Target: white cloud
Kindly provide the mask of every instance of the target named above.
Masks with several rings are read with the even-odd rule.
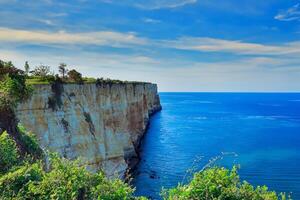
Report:
[[[299,21],[300,19],[300,3],[297,4],[285,11],[283,11],[276,15],[274,18],[281,21],[295,21],[295,20]]]
[[[155,1],[151,1],[153,2],[149,5],[142,3],[136,3],[135,6],[142,9],[149,10],[154,10],[167,8],[171,9],[180,7],[185,6],[190,4],[194,4],[197,3],[197,0],[162,0],[157,0]]]
[[[61,31],[57,32],[52,32],[28,30],[23,30],[4,28],[0,28],[0,43],[28,44],[49,45],[57,45],[62,48],[66,48],[70,45],[79,47],[82,46],[95,45],[100,46],[123,47],[134,48],[141,47],[149,49],[153,47],[160,49],[175,49],[192,51],[207,52],[229,53],[239,55],[273,56],[282,55],[298,56],[300,52],[300,41],[296,41],[288,43],[273,45],[269,45],[256,43],[252,43],[235,40],[228,40],[203,37],[182,37],[171,40],[156,40],[137,36],[135,33],[125,33],[110,31],[87,32],[77,33],[73,33]]]
[[[51,12],[47,14],[50,18],[51,17],[55,18],[68,16],[68,13],[64,12],[55,13]]]
[[[0,28],[0,42],[22,43],[41,44],[58,44],[87,45],[92,45],[90,44],[101,45],[115,46],[119,47],[131,45],[142,45],[147,42],[145,39],[137,37],[134,33],[124,33],[109,31],[90,32],[82,33],[70,33],[61,31],[59,32],[32,31],[28,30],[20,30],[16,29]]]
[[[143,20],[142,18],[143,22],[152,24],[156,24],[161,23],[161,21],[156,19],[148,18],[143,18]]]
[[[120,5],[124,5],[131,6],[146,10],[169,9],[172,9],[188,5],[197,3],[198,0],[121,0],[123,1],[115,0],[101,0],[102,2],[116,4]]]
[[[39,23],[45,24],[49,26],[54,26],[55,24],[52,20],[46,19],[36,19],[36,21],[41,22]]]
[[[163,45],[170,48],[175,48],[177,49],[188,50],[206,52],[226,52],[235,54],[254,55],[279,55],[296,54],[300,54],[300,43],[298,42],[287,43],[280,45],[267,45],[255,43],[249,43],[240,41],[219,39],[202,37],[183,37],[176,40],[167,40],[160,43]]]
[[[108,46],[115,47],[144,47],[148,48],[153,47],[164,49],[164,48],[186,50],[190,51],[209,52],[230,53],[240,55],[258,55],[262,56],[266,55],[270,56],[283,55],[299,55],[300,51],[300,41],[296,41],[288,43],[273,45],[269,45],[256,43],[252,43],[235,40],[228,40],[204,37],[183,37],[171,40],[156,40],[140,37],[133,33],[125,33],[110,31],[87,32],[77,33],[73,33],[61,31],[57,32],[52,32],[28,30],[23,30],[4,28],[0,28],[0,42],[5,43],[12,43],[17,44],[22,43],[29,44],[52,45],[58,45],[62,48],[67,48],[67,45],[77,46],[88,45]]]

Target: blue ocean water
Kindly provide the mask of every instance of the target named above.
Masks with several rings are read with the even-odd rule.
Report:
[[[136,188],[136,194],[151,197],[155,199],[160,199],[159,193],[162,187],[168,188],[176,186],[180,182],[186,183],[191,176],[187,170],[191,169],[200,170],[212,158],[223,157],[215,163],[228,168],[239,163],[241,178],[255,185],[268,185],[271,190],[291,192],[293,199],[300,199],[300,93],[179,93],[160,93],[163,110],[152,117],[149,129],[143,141],[141,154],[142,160],[139,165],[133,183]]]

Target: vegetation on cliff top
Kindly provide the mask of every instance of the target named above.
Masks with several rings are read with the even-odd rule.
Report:
[[[32,91],[32,89],[25,84],[26,78],[26,77],[23,71],[16,68],[14,66],[11,62],[4,62],[0,60],[0,105],[1,107],[5,107],[9,106],[12,107],[16,106],[17,103],[24,100],[29,97]]]
[[[74,69],[70,69],[70,71],[67,67],[67,64],[63,63],[59,63],[58,70],[59,74],[55,74],[54,71],[52,71],[50,66],[44,65],[40,65],[35,67],[34,69],[30,70],[30,66],[28,62],[26,60],[24,67],[24,71],[20,70],[18,71],[22,71],[23,74],[25,74],[26,83],[30,85],[39,84],[50,84],[54,82],[59,79],[62,83],[66,84],[75,83],[80,84],[89,83],[93,83],[98,85],[103,84],[115,84],[136,83],[143,83],[143,82],[115,80],[107,78],[106,79],[102,78],[82,77],[81,73]],[[6,62],[0,61],[3,63],[8,63],[12,66],[13,66],[11,62]]]

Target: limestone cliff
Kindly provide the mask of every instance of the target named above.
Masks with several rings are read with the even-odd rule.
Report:
[[[38,85],[34,86],[35,91],[32,97],[28,101],[21,104],[17,110],[17,116],[23,126],[28,130],[36,134],[42,147],[56,152],[70,159],[74,159],[79,157],[87,163],[89,168],[94,171],[102,168],[109,177],[115,173],[123,174],[128,167],[133,167],[137,162],[138,154],[137,149],[139,145],[141,138],[145,132],[151,114],[161,109],[157,88],[156,84],[144,83],[124,83],[122,84],[70,84]]]

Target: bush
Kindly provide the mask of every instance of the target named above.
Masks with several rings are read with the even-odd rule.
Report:
[[[168,190],[163,190],[162,195],[164,200],[229,200],[284,200],[288,197],[284,194],[277,195],[275,191],[268,191],[268,188],[265,186],[259,186],[255,188],[245,181],[241,182],[239,177],[237,173],[237,168],[235,167],[231,170],[223,168],[213,167],[200,172],[196,173],[190,183],[186,185],[178,185],[176,188]]]
[[[2,106],[10,106],[14,107],[20,102],[24,100],[29,97],[32,93],[33,89],[30,87],[26,86],[25,81],[25,77],[17,75],[8,75],[8,74],[3,76],[1,81],[0,82],[0,90],[2,99]],[[9,105],[3,104],[5,103],[5,99],[7,100],[6,102],[9,102]]]
[[[120,180],[108,180],[103,173],[94,174],[87,171],[84,167],[80,167],[78,161],[70,161],[66,159],[60,158],[56,155],[51,155],[50,164],[50,171],[45,173],[40,162],[33,164],[26,164],[13,172],[5,174],[4,176],[0,177],[0,199],[26,199],[47,200],[51,199],[72,200],[82,199],[121,200],[119,199],[125,200],[144,199],[146,198],[137,198],[133,196],[134,190],[125,183]]]
[[[8,132],[3,132],[0,136],[0,174],[3,173],[7,172],[9,169],[18,163],[18,159],[19,157],[17,147],[15,141],[12,139],[10,137],[7,133]]]
[[[77,199],[81,195],[85,196],[85,192],[86,192],[85,188],[91,185],[87,183],[91,175],[82,167],[78,167],[77,163],[69,161],[65,159],[60,159],[56,156],[53,156],[51,160],[51,172],[45,173],[41,181],[37,183],[30,185],[30,189],[28,192],[33,194],[36,199]]]
[[[21,138],[20,142],[26,147],[27,153],[24,157],[21,157],[16,143],[5,130],[0,136],[0,174],[8,171],[14,166],[24,164],[22,163],[34,160],[31,158],[42,158],[43,154],[43,150],[39,147],[38,143],[34,134],[26,132],[26,131],[23,127],[19,125],[18,128]]]
[[[13,172],[10,172],[0,177],[0,199],[3,200],[9,200],[14,199],[18,200],[33,199],[32,193],[30,192],[30,188],[35,184],[41,181],[44,174],[41,163],[37,163],[33,164],[26,163],[25,165],[15,169]]]
[[[21,142],[26,146],[27,152],[30,155],[28,156],[32,156],[36,158],[42,158],[43,154],[43,152],[39,145],[36,137],[37,136],[32,133],[27,131],[26,130],[23,126],[19,124],[18,126],[18,130],[21,135]]]
[[[30,192],[38,199],[99,199],[104,200],[135,199],[133,195],[133,189],[126,184],[120,180],[108,180],[103,173],[99,173],[95,174],[89,172],[83,167],[79,167],[79,163],[70,161],[66,159],[62,159],[57,156],[52,155],[51,162],[51,171],[45,174],[42,181],[37,184],[32,184],[30,187]]]

